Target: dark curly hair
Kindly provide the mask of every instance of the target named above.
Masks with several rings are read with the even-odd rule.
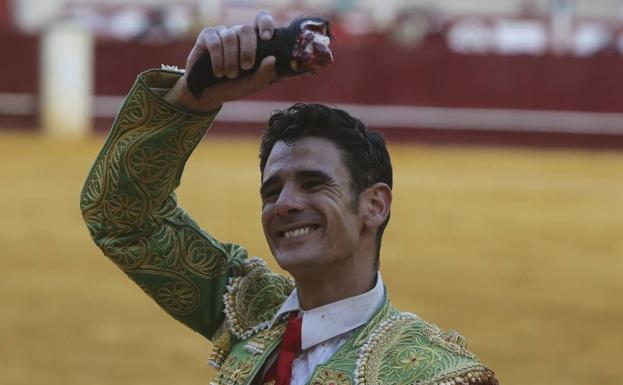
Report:
[[[330,107],[320,104],[313,104],[297,103],[286,109],[273,112],[269,120],[268,126],[263,135],[260,147],[260,169],[262,176],[269,156],[276,142],[281,141],[290,144],[303,137],[319,137],[329,139],[341,150],[345,164],[350,173],[354,207],[357,206],[360,193],[367,188],[379,182],[386,183],[391,189],[393,184],[392,167],[390,157],[384,140],[381,134],[367,129],[363,122],[340,109]],[[378,269],[381,240],[384,230],[389,220],[389,216],[386,221],[379,228],[376,235],[377,241],[377,256],[375,265]]]

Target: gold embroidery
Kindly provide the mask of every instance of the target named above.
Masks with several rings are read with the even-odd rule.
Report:
[[[245,270],[248,270],[244,276],[231,278],[224,299],[226,316],[232,332],[238,339],[243,340],[262,330],[268,328],[274,314],[293,289],[294,285],[293,281],[283,276],[272,273],[263,260],[257,258],[252,258],[246,262]]]
[[[227,273],[227,255],[219,243],[203,233],[183,210],[177,207],[173,192],[177,186],[185,161],[211,123],[213,116],[187,114],[174,108],[155,95],[147,86],[145,79],[151,77],[149,73],[141,76],[129,95],[105,145],[92,168],[81,195],[81,209],[88,228],[96,243],[111,260],[127,273],[169,313],[192,325],[195,330],[208,334],[210,330],[201,322],[203,315],[191,320],[189,316],[200,304],[199,285],[204,285],[203,278],[213,279]]]
[[[163,287],[159,288],[155,299],[164,307],[174,313],[179,314],[186,314],[193,310],[195,303],[195,294],[191,286],[187,285],[179,281],[174,282],[167,282]]]
[[[145,214],[145,203],[137,197],[127,194],[119,193],[111,196],[107,203],[106,209],[109,216],[114,222],[129,225],[139,225]]]
[[[219,370],[221,369],[226,356],[230,353],[232,346],[233,338],[229,330],[225,330],[214,342],[214,346],[209,359],[207,363],[215,369]]]
[[[403,313],[396,316],[392,316],[380,324],[370,335],[360,350],[355,370],[355,384],[377,385],[388,384],[436,384],[438,380],[447,378],[448,370],[460,370],[471,371],[484,368],[467,355],[467,350],[459,350],[458,345],[443,338],[439,329],[410,313]],[[452,343],[452,349],[451,353],[436,346],[448,347]]]
[[[150,246],[146,238],[140,237],[133,240],[133,242],[123,242],[113,237],[107,239],[102,242],[102,247],[105,254],[118,266],[125,270],[130,270],[138,267],[144,263],[150,251]]]
[[[474,365],[462,369],[449,371],[441,374],[429,381],[418,383],[421,385],[447,385],[476,384],[499,385],[499,383],[492,371],[481,365]]]
[[[229,385],[241,385],[247,379],[253,368],[253,364],[251,360],[245,359],[238,359],[232,355],[229,355],[223,363],[221,371],[217,373],[215,380],[218,384]]]
[[[285,323],[277,323],[274,327],[260,331],[244,343],[244,349],[254,355],[259,355],[265,352],[266,346],[271,346],[274,341],[282,336],[285,329]],[[225,358],[230,354],[235,338],[232,334],[226,322],[225,328],[221,334],[214,340],[214,346],[207,364],[218,370],[223,367]]]
[[[465,338],[455,331],[450,331],[443,333],[440,328],[435,325],[426,322],[426,326],[424,329],[424,333],[429,340],[435,344],[447,350],[459,355],[472,359],[476,359],[473,353],[469,352],[466,348]]]
[[[250,352],[256,354],[260,354],[264,352],[268,344],[269,344],[277,338],[280,338],[283,334],[286,326],[285,322],[280,322],[275,325],[271,328],[265,329],[252,336],[249,340],[245,345],[245,349]]]
[[[320,368],[310,384],[313,385],[350,385],[351,383],[350,377],[347,372],[339,370],[334,370],[327,368]]]
[[[149,146],[137,148],[131,155],[131,162],[129,163],[130,171],[135,175],[142,178],[145,181],[152,181],[161,178],[165,172],[168,165],[164,152],[160,148]]]

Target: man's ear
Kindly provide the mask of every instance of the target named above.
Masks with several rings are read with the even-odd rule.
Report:
[[[391,189],[387,184],[378,182],[364,190],[360,203],[362,203],[364,207],[360,207],[364,216],[364,221],[367,226],[373,228],[377,228],[383,224],[388,217],[390,212],[392,199],[392,193]]]

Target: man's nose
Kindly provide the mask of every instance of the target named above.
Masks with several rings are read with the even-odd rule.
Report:
[[[301,211],[303,208],[303,203],[302,198],[296,188],[290,187],[284,187],[281,191],[277,200],[274,207],[276,214],[283,216],[297,212]]]

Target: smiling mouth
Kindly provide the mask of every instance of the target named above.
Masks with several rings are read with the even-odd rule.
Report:
[[[311,225],[307,225],[298,228],[286,231],[280,231],[278,234],[279,238],[285,239],[289,239],[299,237],[310,233],[318,229],[319,227],[320,226]]]

